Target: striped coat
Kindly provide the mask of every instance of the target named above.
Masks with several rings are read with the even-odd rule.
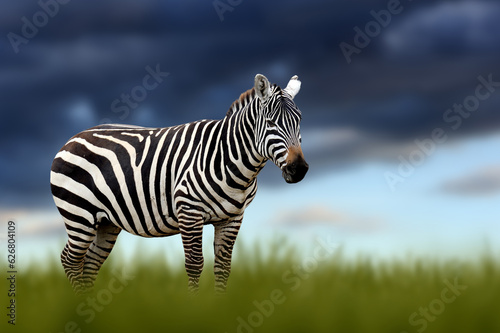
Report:
[[[67,142],[55,157],[51,171],[51,186],[55,203],[63,217],[68,235],[68,241],[61,255],[63,267],[76,292],[83,293],[91,289],[99,269],[111,251],[121,230],[145,237],[161,237],[180,233],[185,251],[185,264],[191,290],[196,290],[203,265],[201,245],[203,225],[212,223],[216,229],[214,242],[216,286],[217,291],[225,290],[230,268],[232,249],[240,227],[245,209],[255,197],[257,187],[256,176],[270,158],[282,170],[286,182],[297,182],[303,178],[308,168],[300,148],[300,112],[292,100],[300,87],[300,81],[294,76],[285,90],[272,84],[263,75],[257,75],[254,88],[241,95],[232,105],[222,120],[202,120],[168,128],[148,128],[125,125],[101,125],[77,134]]]

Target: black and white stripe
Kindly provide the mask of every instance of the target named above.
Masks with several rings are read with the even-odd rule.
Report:
[[[51,170],[51,186],[55,203],[63,218],[69,239],[61,255],[62,264],[69,279],[77,293],[85,292],[93,286],[97,273],[111,251],[121,230],[145,237],[161,237],[180,233],[185,251],[185,263],[190,289],[196,290],[203,265],[202,246],[202,232],[204,224],[215,224],[214,242],[216,290],[225,290],[230,268],[232,250],[242,221],[244,210],[254,198],[257,188],[256,176],[269,158],[282,169],[285,180],[290,183],[301,181],[308,169],[300,148],[300,112],[292,100],[301,87],[296,76],[291,79],[285,90],[270,84],[266,77],[258,74],[255,79],[255,87],[243,94],[232,105],[225,118],[218,120],[203,120],[168,128],[148,128],[125,125],[101,125],[79,133],[68,141],[55,157]]]

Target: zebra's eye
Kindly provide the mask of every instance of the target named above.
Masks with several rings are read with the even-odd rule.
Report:
[[[266,119],[266,125],[269,127],[276,127],[276,123],[270,119]]]

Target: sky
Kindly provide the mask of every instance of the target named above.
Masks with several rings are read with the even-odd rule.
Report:
[[[49,175],[52,158],[70,137],[87,128],[106,122],[162,127],[203,119],[221,119],[237,96],[253,86],[254,74],[261,73],[284,88],[292,75],[298,75],[303,85],[295,100],[303,115],[301,127],[304,155],[311,168],[301,184],[285,184],[277,167],[269,163],[259,176],[259,193],[247,210],[239,239],[242,244],[284,238],[308,251],[320,237],[332,237],[346,254],[355,256],[361,253],[377,258],[409,255],[474,257],[489,249],[500,252],[500,215],[500,93],[500,4],[496,1],[318,1],[156,1],[150,0],[28,1],[1,1],[0,6],[0,205],[0,226],[13,219],[19,225],[19,249],[26,259],[60,251],[64,242],[64,228],[50,195]],[[133,252],[137,243],[181,256],[180,238],[152,240],[121,234],[117,247],[124,252]],[[207,228],[205,243],[209,244],[212,231]],[[149,74],[155,81],[144,81]]]

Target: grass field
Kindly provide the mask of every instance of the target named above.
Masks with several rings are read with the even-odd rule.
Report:
[[[149,259],[139,258],[125,258],[115,254],[104,266],[98,278],[95,290],[91,295],[80,297],[74,296],[57,258],[50,258],[49,265],[34,265],[17,273],[16,314],[16,326],[7,325],[5,317],[1,326],[11,331],[26,332],[182,332],[380,332],[500,332],[500,263],[490,255],[484,255],[474,262],[448,260],[443,262],[420,259],[374,264],[367,258],[347,261],[338,251],[330,254],[322,249],[296,262],[297,255],[292,247],[280,250],[278,256],[264,257],[258,246],[254,249],[244,248],[236,254],[227,295],[214,296],[212,262],[206,261],[199,295],[192,297],[186,292],[187,278],[181,265],[168,265],[161,255]],[[9,300],[4,296],[4,305]]]

